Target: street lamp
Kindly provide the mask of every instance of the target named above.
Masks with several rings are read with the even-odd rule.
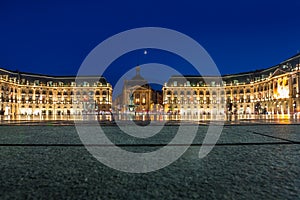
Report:
[[[293,103],[294,115],[296,112],[296,102]]]

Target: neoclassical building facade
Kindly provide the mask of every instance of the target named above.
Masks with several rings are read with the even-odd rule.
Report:
[[[106,111],[110,111],[112,102],[112,86],[103,77],[99,78],[90,76],[77,78],[73,76],[69,76],[65,77],[40,75],[35,74],[23,73],[16,71],[11,71],[3,69],[0,69],[0,110],[1,114],[13,116],[18,115],[74,115],[86,113],[94,113]]]
[[[300,79],[300,54],[298,54],[277,65],[267,69],[244,73],[229,75],[225,75],[221,77],[182,76],[172,76],[163,87],[163,96],[164,112],[183,115],[190,114],[194,115],[205,114],[225,114],[229,112],[239,114],[293,114],[300,111],[300,99],[299,95]]]
[[[124,80],[124,83],[122,93],[113,102],[115,110],[124,113],[143,113],[156,112],[162,108],[162,96],[161,92],[153,90],[150,85],[146,79],[144,79],[140,72],[140,67],[136,67],[136,75],[128,80]]]
[[[113,88],[104,77],[87,76],[83,77],[68,76],[64,77],[60,76],[51,76],[25,73],[0,69],[0,114],[10,116],[35,115],[43,116],[95,114],[116,112],[128,113],[132,112],[141,113],[164,113],[180,115],[190,115],[194,116],[205,115],[244,114],[294,114],[300,112],[300,53],[275,66],[265,69],[251,72],[229,75],[225,75],[221,77],[181,76],[172,76],[164,85],[161,93],[152,89],[146,80],[141,76],[139,67],[136,68],[136,75],[130,80],[125,80],[122,93],[114,102],[114,106],[112,106],[112,94]]]

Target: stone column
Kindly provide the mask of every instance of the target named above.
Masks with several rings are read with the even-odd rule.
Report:
[[[287,102],[288,102],[288,111],[289,113],[287,114],[292,114],[294,113],[293,102],[293,87],[292,76],[290,75],[288,75],[288,82],[289,94],[289,98]]]

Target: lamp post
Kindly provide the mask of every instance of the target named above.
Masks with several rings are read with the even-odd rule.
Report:
[[[293,107],[293,112],[296,116],[296,102],[294,100]]]

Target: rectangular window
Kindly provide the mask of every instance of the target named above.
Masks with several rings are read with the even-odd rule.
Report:
[[[206,97],[206,104],[210,104],[210,98],[208,97]]]

